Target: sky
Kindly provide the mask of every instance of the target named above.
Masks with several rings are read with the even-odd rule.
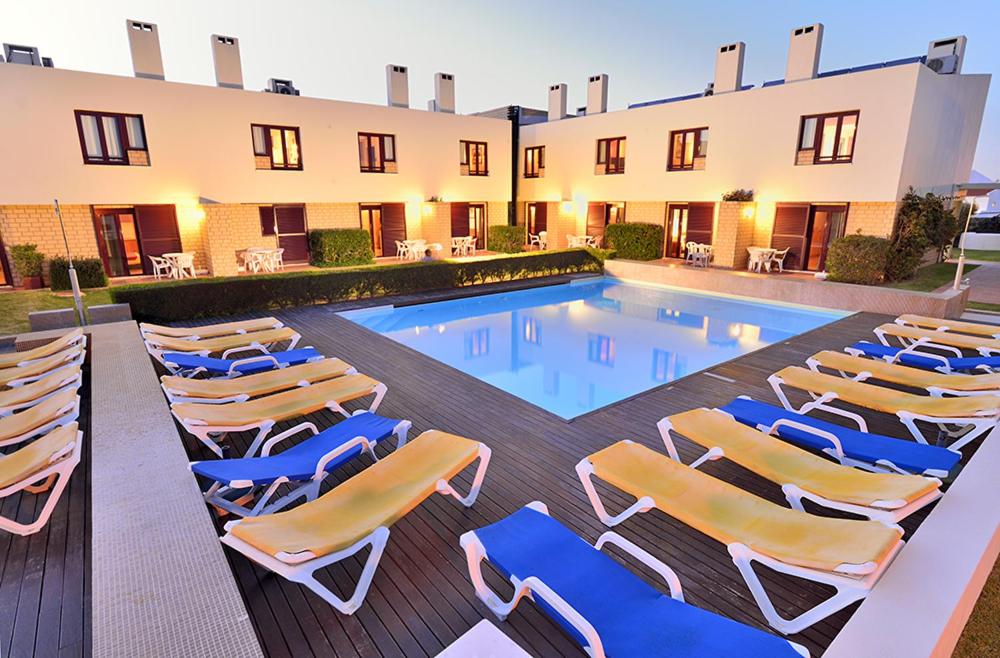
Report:
[[[137,19],[158,24],[167,80],[214,85],[209,37],[213,32],[240,38],[245,87],[260,90],[270,77],[292,79],[303,95],[385,104],[385,64],[408,65],[411,107],[424,107],[433,94],[433,74],[439,70],[455,74],[457,111],[467,113],[510,104],[545,108],[549,84],[567,82],[570,108],[585,105],[585,79],[596,72],[609,74],[609,109],[622,109],[630,103],[701,91],[713,77],[715,47],[734,41],[746,42],[745,85],[783,77],[790,29],[820,21],[825,27],[820,70],[830,70],[924,54],[929,41],[964,33],[970,39],[962,72],[1000,74],[1000,1],[878,0],[827,2],[779,0],[705,1],[488,0],[293,0],[280,3],[262,0],[0,0],[0,41],[37,46],[57,67],[132,76],[124,20]],[[994,80],[987,105],[974,167],[992,179],[1000,178],[1000,80]]]

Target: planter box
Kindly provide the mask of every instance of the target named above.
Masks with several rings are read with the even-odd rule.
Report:
[[[47,330],[72,328],[77,326],[76,315],[75,309],[71,308],[60,309],[32,312],[28,314],[29,323],[32,331],[43,331]]]
[[[129,304],[124,303],[122,304],[113,304],[89,306],[87,309],[89,324],[99,324],[126,321],[132,320],[131,310]]]

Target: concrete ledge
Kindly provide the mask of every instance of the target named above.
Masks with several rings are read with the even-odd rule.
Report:
[[[808,278],[775,274],[759,274],[741,271],[715,268],[698,268],[673,262],[661,261],[646,262],[622,260],[607,260],[605,264],[605,274],[622,279],[691,288],[708,292],[715,292],[858,312],[871,312],[897,315],[909,313],[935,317],[959,317],[964,310],[968,296],[968,289],[938,293],[925,293],[872,286],[838,283]]]
[[[29,312],[28,317],[30,327],[33,332],[54,329],[68,329],[77,326],[76,310],[72,308],[58,309]]]
[[[88,319],[91,324],[101,324],[106,323],[128,321],[132,320],[130,305],[125,302],[120,304],[112,304],[89,306],[87,310]]]

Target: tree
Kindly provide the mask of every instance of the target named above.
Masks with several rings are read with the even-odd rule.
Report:
[[[891,241],[890,254],[886,269],[886,280],[895,281],[909,278],[915,273],[927,251],[933,249],[937,250],[937,261],[943,260],[946,248],[951,244],[959,229],[959,220],[955,213],[949,209],[944,198],[930,193],[920,196],[911,188],[903,198],[898,212],[894,231]]]

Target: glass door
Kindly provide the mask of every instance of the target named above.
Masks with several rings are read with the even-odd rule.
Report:
[[[846,223],[846,206],[813,206],[808,239],[809,243],[806,262],[806,269],[810,271],[821,271],[825,269],[825,262],[831,243],[844,235]]]
[[[470,204],[468,209],[469,217],[469,236],[475,238],[476,249],[485,249],[486,227],[485,210],[485,206],[481,204]]]
[[[101,251],[108,275],[112,277],[143,275],[143,259],[134,211],[130,209],[96,210]]]
[[[380,205],[361,206],[361,216],[362,226],[366,227],[370,234],[375,257],[382,257],[385,255],[383,245],[382,222],[382,210]]]
[[[686,205],[669,205],[667,213],[667,224],[665,234],[665,246],[664,253],[666,258],[681,258],[685,256],[684,247],[686,240],[686,236],[688,208]]]

